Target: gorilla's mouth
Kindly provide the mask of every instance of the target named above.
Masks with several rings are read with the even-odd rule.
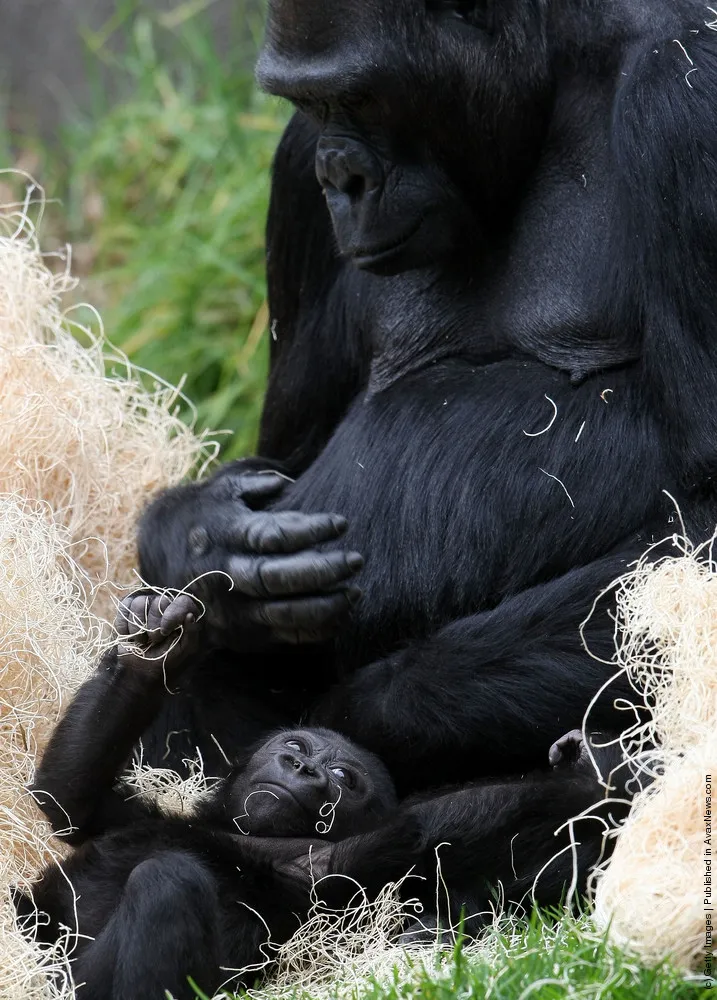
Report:
[[[274,782],[263,781],[260,786],[256,786],[256,791],[267,791],[276,796],[278,792],[283,794],[277,797],[294,801],[292,802],[303,811],[306,811],[307,805],[299,799],[293,791],[284,785]]]
[[[369,270],[380,269],[400,256],[409,242],[421,227],[423,219],[420,217],[413,225],[399,237],[393,240],[380,243],[372,247],[362,247],[352,252],[352,261],[358,269]]]

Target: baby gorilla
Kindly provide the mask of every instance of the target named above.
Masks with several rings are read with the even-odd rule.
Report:
[[[95,675],[81,688],[54,733],[36,775],[32,792],[56,831],[77,848],[62,867],[50,866],[33,890],[33,900],[20,899],[21,915],[36,907],[49,918],[41,939],[52,943],[66,926],[78,932],[72,970],[81,1000],[160,1000],[168,989],[175,998],[195,997],[187,977],[211,995],[237,970],[264,963],[263,943],[287,941],[309,908],[312,877],[326,873],[330,861],[350,874],[351,855],[334,859],[326,843],[372,829],[397,808],[393,784],[380,760],[336,733],[320,728],[275,733],[221,781],[190,819],[162,814],[155,805],[131,796],[116,783],[134,747],[198,645],[197,605],[190,597],[165,598],[144,594],[123,601],[117,627],[124,642],[104,656]],[[387,872],[375,874],[387,882],[401,855],[382,850]]]

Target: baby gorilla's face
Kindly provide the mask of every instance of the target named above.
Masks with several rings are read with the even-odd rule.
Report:
[[[396,800],[393,784],[384,766],[377,757],[331,730],[313,728],[279,732],[263,743],[229,787],[227,806],[238,828],[243,832],[258,836],[320,836],[334,841],[370,828],[395,808]]]

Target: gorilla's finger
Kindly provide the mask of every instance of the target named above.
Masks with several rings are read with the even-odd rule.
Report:
[[[147,594],[135,594],[130,599],[128,604],[129,616],[128,622],[130,631],[128,634],[136,633],[146,628],[147,624],[152,596]]]
[[[163,614],[162,608],[167,604],[166,600],[163,600],[164,595],[153,595],[148,605],[146,619],[146,630],[150,633],[158,632],[161,626]]]
[[[134,592],[120,602],[115,622],[115,627],[119,637],[135,640],[145,632],[150,603],[152,599],[151,595],[145,592]]]
[[[248,597],[266,597],[299,594],[307,594],[332,588],[350,578],[362,568],[364,561],[359,553],[338,551],[325,553],[311,550],[284,558],[258,559],[252,556],[234,556],[230,558],[227,569],[239,591]]]
[[[122,600],[118,606],[114,624],[115,629],[119,635],[125,636],[129,634],[130,630],[134,630],[130,625],[129,621],[131,614],[131,603],[134,595],[130,595]]]
[[[243,475],[241,483],[241,498],[248,503],[265,503],[278,497],[292,480],[283,474],[270,470]]]
[[[248,549],[255,554],[288,554],[340,538],[347,530],[348,522],[343,516],[336,514],[307,514],[291,511],[280,512],[257,512],[244,516],[226,541]]]
[[[161,634],[166,636],[180,627],[188,623],[187,619],[191,616],[193,622],[199,610],[197,603],[190,595],[182,593],[175,597],[167,609],[163,612],[159,625]]]
[[[354,605],[361,595],[359,588],[354,587],[325,596],[272,602],[257,602],[247,608],[247,618],[254,623],[264,625],[279,631],[293,631],[312,632],[321,631],[323,627],[341,617]]]

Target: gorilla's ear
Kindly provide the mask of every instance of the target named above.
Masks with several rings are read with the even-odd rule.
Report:
[[[647,47],[627,70],[615,107],[613,147],[624,191],[618,210],[624,214],[624,246],[620,261],[624,286],[620,294],[633,296],[639,308],[645,340],[643,348],[646,404],[663,418],[665,435],[685,488],[690,490],[717,472],[717,101],[717,54],[713,40],[691,33],[684,45],[676,39]]]

